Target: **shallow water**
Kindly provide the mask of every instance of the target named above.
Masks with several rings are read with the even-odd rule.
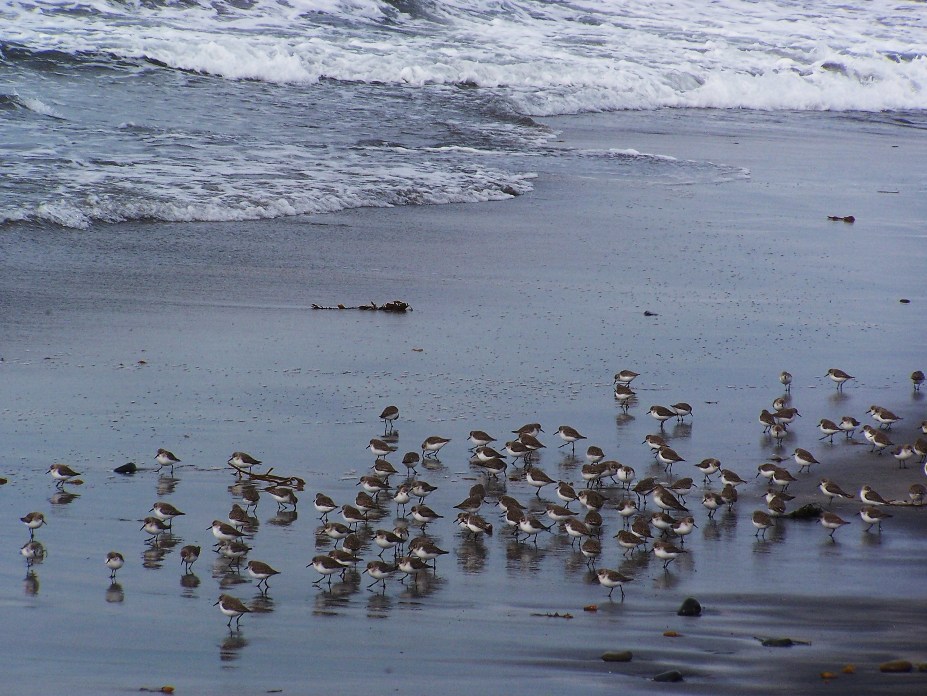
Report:
[[[23,228],[2,236],[3,428],[9,483],[0,490],[1,600],[19,635],[6,643],[9,683],[35,694],[66,685],[73,693],[112,693],[170,684],[196,693],[395,689],[438,679],[448,693],[553,690],[650,692],[652,675],[675,667],[686,673],[688,693],[767,693],[772,689],[825,690],[817,673],[855,662],[859,674],[839,678],[870,693],[920,693],[923,676],[880,677],[874,667],[892,656],[923,662],[919,575],[927,542],[922,509],[896,508],[882,535],[863,532],[855,501],[833,505],[850,524],[831,541],[816,522],[787,521],[759,542],[749,519],[764,489],[752,479],[758,464],[802,446],[822,462],[792,487],[800,500],[817,498],[815,482],[826,474],[852,492],[868,481],[885,496],[899,498],[924,474],[837,439],[834,445],[818,442],[817,419],[854,415],[862,422],[871,403],[886,405],[905,419],[891,431],[896,442],[913,440],[926,407],[906,377],[925,363],[916,310],[925,297],[916,272],[924,263],[922,183],[915,178],[924,145],[910,130],[875,129],[825,114],[795,118],[693,112],[614,115],[563,120],[565,146],[581,148],[584,140],[744,168],[750,176],[719,183],[653,184],[576,168],[543,173],[533,194],[501,205],[356,211],[283,225],[123,225],[71,233]],[[733,512],[709,521],[695,494],[688,499],[699,526],[667,573],[653,556],[624,560],[611,537],[621,525],[607,509],[602,564],[633,576],[624,602],[609,602],[563,534],[543,534],[535,544],[514,542],[491,507],[480,512],[497,526],[492,538],[470,543],[452,525],[453,507],[479,477],[465,451],[468,430],[481,428],[501,439],[526,421],[543,423],[541,467],[554,477],[579,482],[578,465],[552,433],[568,423],[640,475],[663,475],[641,440],[660,428],[645,410],[681,400],[694,404],[692,421],[665,427],[670,444],[688,461],[673,466],[673,476],[694,475],[694,463],[713,455],[748,481]],[[318,540],[311,500],[320,489],[345,504],[374,458],[363,447],[384,429],[376,416],[388,402],[400,405],[398,455],[437,433],[453,440],[420,476],[439,487],[425,502],[446,517],[428,530],[448,553],[415,588],[390,580],[383,594],[365,589],[368,580],[315,587],[310,558],[331,546]],[[279,516],[265,495],[249,555],[281,569],[263,598],[246,573],[229,573],[210,551],[209,524],[237,501],[225,462],[233,450],[247,450],[281,473],[306,479],[296,517]],[[796,374],[791,396],[802,415],[780,449],[762,434],[755,416],[783,392],[775,377],[784,368]],[[160,498],[185,511],[161,550],[148,545],[140,521]],[[49,555],[29,573],[18,551],[29,535],[17,519],[32,509],[47,512],[48,524],[36,533]],[[398,299],[412,303],[410,315],[309,310],[310,306]],[[624,367],[638,370],[638,400],[625,415],[612,398],[611,375]],[[213,602],[227,590],[255,608],[231,634]],[[54,460],[70,463],[86,482],[60,497],[45,472]],[[844,165],[847,146],[896,158],[873,161],[866,178]],[[183,459],[172,480],[154,473],[154,453],[163,445]],[[179,547],[190,542],[205,546],[191,578],[181,574]],[[753,639],[767,634],[809,640],[811,645],[777,652]],[[102,560],[110,548],[128,559],[113,589]],[[823,375],[834,365],[857,375],[841,395]],[[700,619],[680,619],[674,611],[691,594],[706,608]],[[528,484],[512,479],[505,491],[543,510]],[[630,665],[603,664],[600,654],[615,648],[635,651]],[[131,478],[110,473],[128,460],[143,468]],[[853,226],[826,221],[831,213],[858,215]],[[53,672],[46,669],[50,649],[62,653]],[[900,194],[878,194],[890,177]]]

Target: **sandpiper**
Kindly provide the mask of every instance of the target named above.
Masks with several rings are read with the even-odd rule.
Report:
[[[763,511],[758,510],[753,512],[752,519],[752,523],[756,530],[755,536],[765,538],[766,532],[773,524],[773,520],[771,516]]]
[[[241,600],[233,596],[226,594],[221,594],[214,606],[219,606],[220,611],[225,615],[229,617],[228,626],[230,629],[233,618],[236,622],[236,627],[239,626],[241,617],[246,613],[252,612]]]
[[[200,556],[201,546],[191,545],[186,545],[180,549],[180,556],[181,562],[185,567],[185,573],[188,574],[192,572],[192,566]]]
[[[50,466],[47,473],[50,473],[56,482],[56,487],[62,488],[64,484],[68,482],[75,477],[81,474],[64,464],[57,463]]]
[[[830,530],[829,536],[833,539],[836,530],[845,525],[850,523],[833,513],[825,511],[821,513],[820,520],[821,525]]]
[[[450,439],[439,436],[430,436],[423,441],[421,448],[423,457],[437,458],[437,454],[444,446],[450,442]]]
[[[682,423],[686,416],[691,416],[693,410],[691,405],[685,402],[680,402],[673,404],[669,408],[676,414],[678,423]]]
[[[915,370],[910,377],[913,385],[914,391],[919,391],[921,386],[925,380],[925,375],[923,371],[919,370]]]
[[[559,447],[563,447],[569,444],[575,453],[575,442],[579,440],[586,439],[585,436],[581,435],[575,428],[567,425],[561,425],[558,429],[556,434],[564,441]]]
[[[787,392],[790,392],[792,382],[793,378],[792,374],[787,371],[782,371],[779,376],[779,381],[784,387]]]
[[[246,567],[250,576],[258,581],[257,586],[260,589],[263,583],[265,592],[268,587],[268,579],[273,576],[280,573],[269,565],[261,561],[253,560],[249,560]]]
[[[624,583],[632,581],[632,578],[624,575],[616,570],[601,568],[596,573],[599,583],[603,586],[609,588],[608,598],[611,598],[613,592],[616,587],[620,589],[622,602],[624,601],[625,595],[623,588]]]
[[[39,512],[30,512],[20,519],[26,525],[29,530],[30,535],[30,539],[33,539],[35,530],[41,526],[47,524],[43,513]]]
[[[830,368],[825,375],[836,383],[838,391],[842,390],[845,382],[855,378],[842,370],[835,368]]]
[[[826,496],[828,497],[828,504],[832,503],[836,497],[841,497],[847,499],[854,499],[853,495],[846,492],[838,485],[832,481],[826,478],[820,479],[819,487],[820,491]]]
[[[856,419],[850,416],[843,416],[838,426],[846,435],[847,440],[854,435],[856,428],[860,427],[860,422]]]
[[[238,469],[245,469],[250,470],[255,466],[263,463],[246,452],[236,451],[230,457],[227,462],[230,465]]]
[[[314,505],[315,509],[322,514],[319,518],[321,520],[326,520],[329,513],[339,508],[339,506],[335,504],[333,500],[326,494],[320,492],[315,495]]]
[[[158,469],[156,471],[160,472],[162,468],[169,467],[172,474],[174,465],[180,462],[181,460],[168,450],[160,447],[157,451],[155,459],[158,465]]]
[[[669,542],[658,540],[653,543],[652,552],[660,559],[664,561],[663,566],[665,571],[668,570],[668,565],[680,555],[688,552],[676,546]]]
[[[386,581],[397,569],[397,566],[385,562],[381,560],[374,560],[369,562],[363,573],[367,574],[375,580],[366,587],[369,589],[378,584],[382,584],[385,593]]]
[[[182,516],[186,514],[178,509],[173,505],[164,501],[159,501],[154,503],[150,511],[154,513],[154,516],[170,525],[175,517]]]
[[[390,405],[384,408],[379,417],[384,423],[385,428],[384,435],[388,434],[394,429],[393,424],[399,417],[399,408],[394,405]]]
[[[661,430],[665,429],[664,428],[665,421],[676,416],[676,413],[667,407],[659,405],[652,405],[648,412],[652,417],[659,421]]]
[[[393,452],[395,452],[397,448],[381,439],[373,437],[365,448],[370,450],[377,459],[387,456]]]
[[[622,370],[614,375],[614,383],[621,385],[628,386],[640,374],[630,370]]]
[[[536,487],[536,494],[539,498],[541,488],[547,485],[557,483],[543,471],[535,467],[530,467],[526,473],[526,480],[529,485]]]
[[[124,556],[120,553],[115,551],[111,551],[107,553],[104,563],[111,571],[110,578],[115,581],[117,571],[122,568],[125,562]]]
[[[616,384],[614,388],[614,397],[624,411],[627,412],[631,404],[632,400],[636,397],[636,393],[627,386],[620,384]]]
[[[871,506],[867,506],[862,508],[859,513],[862,520],[869,525],[864,531],[869,532],[872,526],[877,524],[879,534],[882,530],[882,521],[894,516],[875,507]]]
[[[806,450],[801,448],[796,448],[793,453],[793,457],[796,463],[799,464],[799,474],[803,469],[807,469],[810,472],[811,465],[820,463],[814,456],[813,454]]]
[[[474,446],[469,449],[472,451],[484,446],[491,445],[489,444],[498,440],[484,431],[478,430],[471,430],[468,437],[469,442]]]
[[[834,421],[824,418],[819,421],[818,428],[824,434],[818,439],[821,440],[828,438],[832,444],[834,435],[841,432],[841,428]]]

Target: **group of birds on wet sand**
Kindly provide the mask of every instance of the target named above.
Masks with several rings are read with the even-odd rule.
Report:
[[[529,423],[512,431],[512,437],[500,446],[496,438],[480,429],[468,432],[469,465],[481,475],[455,509],[453,520],[465,539],[480,540],[493,534],[495,525],[480,513],[492,504],[499,510],[500,522],[517,544],[535,543],[541,534],[562,535],[583,556],[593,578],[612,594],[617,589],[624,600],[624,585],[633,579],[618,569],[595,567],[603,549],[604,514],[614,509],[622,528],[613,535],[626,560],[643,551],[658,558],[666,573],[674,560],[686,553],[685,540],[698,526],[685,497],[698,490],[709,521],[722,509],[732,511],[747,480],[712,456],[693,465],[702,485],[689,476],[674,478],[673,469],[687,463],[661,434],[648,434],[643,442],[652,454],[655,473],[662,464],[663,475],[639,478],[634,468],[607,457],[601,446],[588,445],[582,457],[576,455],[576,445],[588,439],[572,426],[562,425],[553,433],[570,452],[561,464],[570,473],[578,468],[579,480],[550,477],[538,464],[539,452],[548,447],[538,438],[544,431],[539,423]],[[413,578],[436,569],[437,558],[448,553],[429,535],[428,528],[449,516],[435,511],[425,501],[438,487],[419,477],[418,468],[440,468],[439,454],[452,439],[437,435],[426,437],[419,449],[404,453],[398,470],[388,459],[398,451],[398,407],[390,405],[380,415],[385,431],[365,446],[375,458],[369,471],[357,479],[358,492],[351,502],[340,504],[323,492],[317,492],[312,503],[321,520],[316,537],[334,545],[328,553],[315,555],[308,565],[320,575],[313,585],[358,572],[364,550],[372,543],[380,551],[361,571],[384,593],[390,577]],[[236,573],[250,549],[245,540],[260,493],[249,477],[261,461],[243,452],[234,452],[227,462],[239,481],[232,488],[244,505],[234,504],[227,520],[215,519],[208,528],[216,540],[215,549]],[[759,540],[785,516],[792,500],[788,487],[813,468],[824,466],[809,449],[796,447],[788,458],[775,454],[757,468],[754,479],[766,481],[766,509],[753,511],[751,520]],[[778,379],[786,392],[760,413],[760,422],[779,450],[799,412],[791,403],[792,374],[783,371]],[[924,505],[927,491],[922,482],[910,485],[908,501],[886,500],[867,484],[859,488],[860,516],[868,531],[893,516],[884,509],[893,505]],[[837,499],[855,499],[834,481],[823,477],[817,485],[825,505],[812,504],[830,538],[848,522],[829,509]],[[868,412],[878,426],[860,428],[874,452],[883,453],[888,432],[901,419],[886,408],[873,405]],[[155,502],[141,527],[154,541],[171,532],[172,520],[185,514],[166,501]],[[637,400],[630,386],[639,373],[624,369],[614,376],[615,400],[625,413]],[[31,512],[22,518],[31,539],[21,550],[29,565],[44,552],[33,533],[46,522],[43,513]],[[667,406],[652,405],[648,412],[659,424],[662,434],[666,420],[694,418],[690,404],[680,402]],[[839,423],[822,417],[818,425],[823,441],[839,434],[852,440],[860,423],[847,415]],[[262,489],[294,520],[298,491],[285,485],[269,485]],[[234,595],[222,594],[216,603],[231,625],[252,609]],[[249,560],[245,567],[263,594],[278,571],[263,561]],[[914,456],[927,463],[927,439],[891,451],[903,468]],[[81,474],[63,464],[53,464],[48,471],[59,488]],[[202,549],[189,544],[180,551],[184,572],[189,574]],[[526,504],[508,493],[508,485],[525,483],[535,492]],[[126,559],[114,550],[104,560],[113,581]],[[164,448],[155,457],[159,470],[172,468],[181,461]],[[853,376],[834,368],[827,373],[840,391]],[[371,528],[395,508],[396,516],[389,528]],[[915,391],[924,383],[922,372],[912,374]],[[799,466],[794,475],[783,464],[790,458]],[[550,489],[556,501],[540,497]],[[919,428],[927,436],[927,420]],[[342,521],[328,519],[337,512]],[[647,512],[648,501],[657,509]]]

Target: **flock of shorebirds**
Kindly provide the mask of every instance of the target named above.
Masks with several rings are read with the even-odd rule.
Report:
[[[366,588],[386,591],[387,581],[436,571],[436,559],[448,553],[428,533],[429,526],[451,517],[464,536],[474,541],[493,534],[494,524],[484,516],[487,508],[496,507],[501,524],[517,543],[536,543],[540,534],[561,534],[580,550],[594,578],[611,594],[617,589],[624,600],[624,584],[633,579],[616,569],[595,567],[603,549],[604,514],[613,509],[622,525],[613,537],[626,558],[645,551],[662,561],[665,573],[674,560],[687,552],[684,539],[698,527],[685,498],[697,490],[710,521],[719,509],[732,510],[738,499],[738,488],[749,482],[714,458],[706,458],[694,465],[702,481],[686,476],[674,479],[673,468],[687,462],[664,439],[664,424],[674,418],[680,424],[693,417],[692,405],[682,402],[668,406],[652,405],[647,413],[659,423],[661,434],[649,434],[644,441],[665,475],[639,478],[633,467],[608,458],[602,448],[591,444],[578,456],[576,444],[588,439],[575,428],[562,424],[555,433],[580,476],[576,481],[553,478],[537,465],[543,430],[538,422],[519,427],[503,445],[486,431],[469,431],[469,463],[481,475],[452,513],[438,514],[425,501],[438,488],[419,477],[418,468],[439,463],[438,454],[452,439],[437,435],[425,438],[418,450],[405,453],[396,467],[388,459],[397,451],[399,408],[390,405],[380,414],[385,434],[371,439],[366,447],[375,456],[371,469],[356,481],[360,490],[350,502],[340,504],[321,491],[312,500],[321,524],[316,534],[334,545],[328,553],[315,555],[308,565],[320,575],[314,585],[350,574],[357,580],[365,573],[372,581]],[[244,452],[234,452],[227,462],[240,481],[231,489],[241,498],[224,520],[216,518],[208,528],[216,540],[215,549],[236,573],[251,549],[246,542],[253,535],[252,516],[262,493],[249,477],[261,461]],[[894,445],[889,434],[900,418],[885,407],[873,405],[867,412],[876,425],[862,425],[849,415],[837,422],[823,417],[818,424],[822,441],[840,435],[852,440],[858,429],[877,455],[889,450],[902,469],[917,457],[927,473],[927,421],[922,422],[915,443]],[[790,485],[820,462],[810,450],[796,447],[790,457],[774,456],[758,467],[753,480],[766,479],[766,509],[753,511],[751,520],[759,540],[783,517],[789,516]],[[818,488],[825,504],[804,505],[831,536],[849,522],[828,509],[836,499],[860,499],[859,515],[869,531],[893,516],[884,509],[894,505],[923,505],[927,499],[927,487],[921,483],[911,484],[907,500],[886,500],[869,485],[862,485],[857,494],[846,492],[833,479],[821,478]],[[779,450],[799,412],[791,403],[792,374],[783,371],[778,378],[785,392],[758,416],[764,431]],[[157,501],[140,527],[154,543],[171,531],[173,519],[186,514],[166,501]],[[21,550],[29,566],[44,556],[44,547],[33,535],[47,520],[37,510],[21,518],[31,537]],[[625,412],[638,400],[631,386],[638,373],[625,369],[614,375],[614,399]],[[278,512],[295,514],[298,490],[282,485],[270,485],[261,489],[278,505]],[[239,598],[223,593],[216,603],[230,625],[252,610]],[[277,571],[266,562],[251,559],[244,566],[263,594]],[[53,464],[48,471],[60,489],[81,474],[64,464]],[[507,493],[507,484],[523,482],[535,490],[527,505]],[[179,553],[187,575],[201,554],[201,546],[187,545]],[[113,550],[103,560],[113,583],[126,558]],[[159,449],[155,458],[159,471],[180,464],[180,459],[166,449]],[[836,368],[826,373],[840,391],[854,377]],[[924,373],[917,371],[910,376],[916,392],[924,382]],[[396,514],[391,526],[371,528],[394,510]],[[380,553],[365,563],[362,554],[372,543]],[[784,466],[790,458],[799,466],[794,474]],[[540,497],[549,490],[555,500]],[[648,513],[648,500],[657,508]]]

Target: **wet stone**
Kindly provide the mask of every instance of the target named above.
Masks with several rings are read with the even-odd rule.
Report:
[[[676,615],[692,617],[700,616],[702,609],[700,603],[695,598],[689,597],[684,600]]]
[[[626,650],[624,651],[611,651],[603,653],[601,660],[608,662],[630,662],[633,656],[631,651]]]
[[[658,674],[654,676],[653,681],[658,682],[682,682],[684,679],[682,673],[677,670],[670,670]]]
[[[905,673],[913,670],[913,665],[910,661],[904,660],[894,660],[885,662],[880,665],[880,672],[887,673]]]

